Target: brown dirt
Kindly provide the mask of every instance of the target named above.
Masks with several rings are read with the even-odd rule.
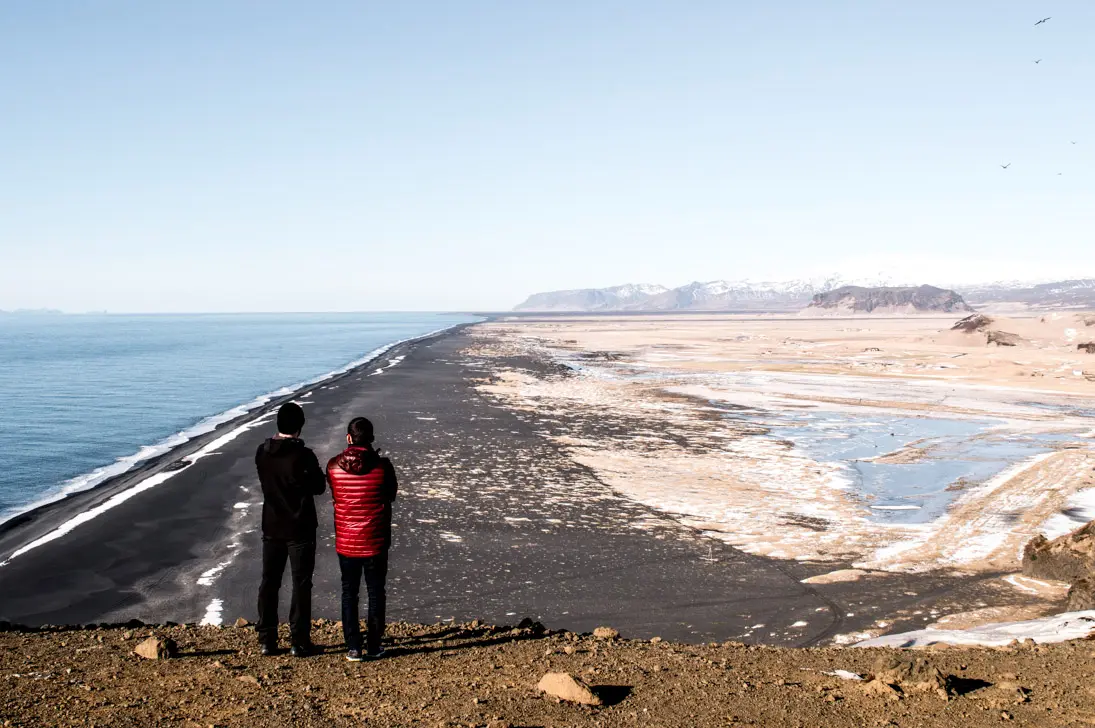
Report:
[[[314,638],[327,651],[313,658],[261,657],[251,628],[182,626],[57,630],[0,633],[0,724],[7,726],[76,725],[281,726],[285,725],[460,726],[762,726],[769,728],[816,726],[986,726],[991,725],[1078,726],[1095,724],[1095,698],[1090,683],[1095,644],[1085,641],[1049,646],[907,652],[877,649],[805,649],[636,642],[504,627],[391,625],[390,658],[355,665],[344,661],[338,624],[317,622]],[[867,676],[895,658],[923,657],[915,670],[944,676],[947,690],[925,691],[910,685],[892,687],[883,671],[879,680],[858,682],[824,674],[840,669]],[[592,708],[564,703],[537,693],[536,684],[548,671],[569,672],[592,686],[606,705]],[[180,649],[176,658],[151,662],[133,655],[133,648],[151,634],[173,639]]]

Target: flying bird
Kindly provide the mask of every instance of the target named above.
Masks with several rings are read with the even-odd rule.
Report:
[[[1011,165],[1011,163],[1009,163],[1005,165],[999,165],[1003,168],[1001,169],[1008,169]]]
[[[1075,141],[1071,141],[1072,146],[1073,145],[1075,145],[1078,143]]]
[[[1042,60],[1043,59],[1038,59],[1033,62],[1036,64],[1040,64]]]
[[[1035,23],[1035,26],[1040,25],[1046,23],[1049,19],[1050,21],[1051,17],[1047,17],[1042,19]]]

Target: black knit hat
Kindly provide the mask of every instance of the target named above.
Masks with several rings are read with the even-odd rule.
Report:
[[[287,435],[293,435],[300,432],[306,421],[303,410],[298,404],[290,402],[281,406],[277,414],[277,427],[280,434]]]

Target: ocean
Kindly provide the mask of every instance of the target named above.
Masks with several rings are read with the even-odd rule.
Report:
[[[370,359],[380,348],[475,319],[452,314],[377,314],[72,315],[0,315],[0,523],[39,505],[91,487],[276,397]]]

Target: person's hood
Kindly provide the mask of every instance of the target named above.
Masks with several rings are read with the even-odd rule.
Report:
[[[268,453],[274,456],[284,455],[289,452],[304,447],[304,441],[297,438],[270,438],[265,441],[263,448],[264,452]]]
[[[350,446],[337,457],[336,462],[337,466],[348,473],[356,475],[362,475],[371,471],[380,464],[380,456],[376,451],[369,447]]]

